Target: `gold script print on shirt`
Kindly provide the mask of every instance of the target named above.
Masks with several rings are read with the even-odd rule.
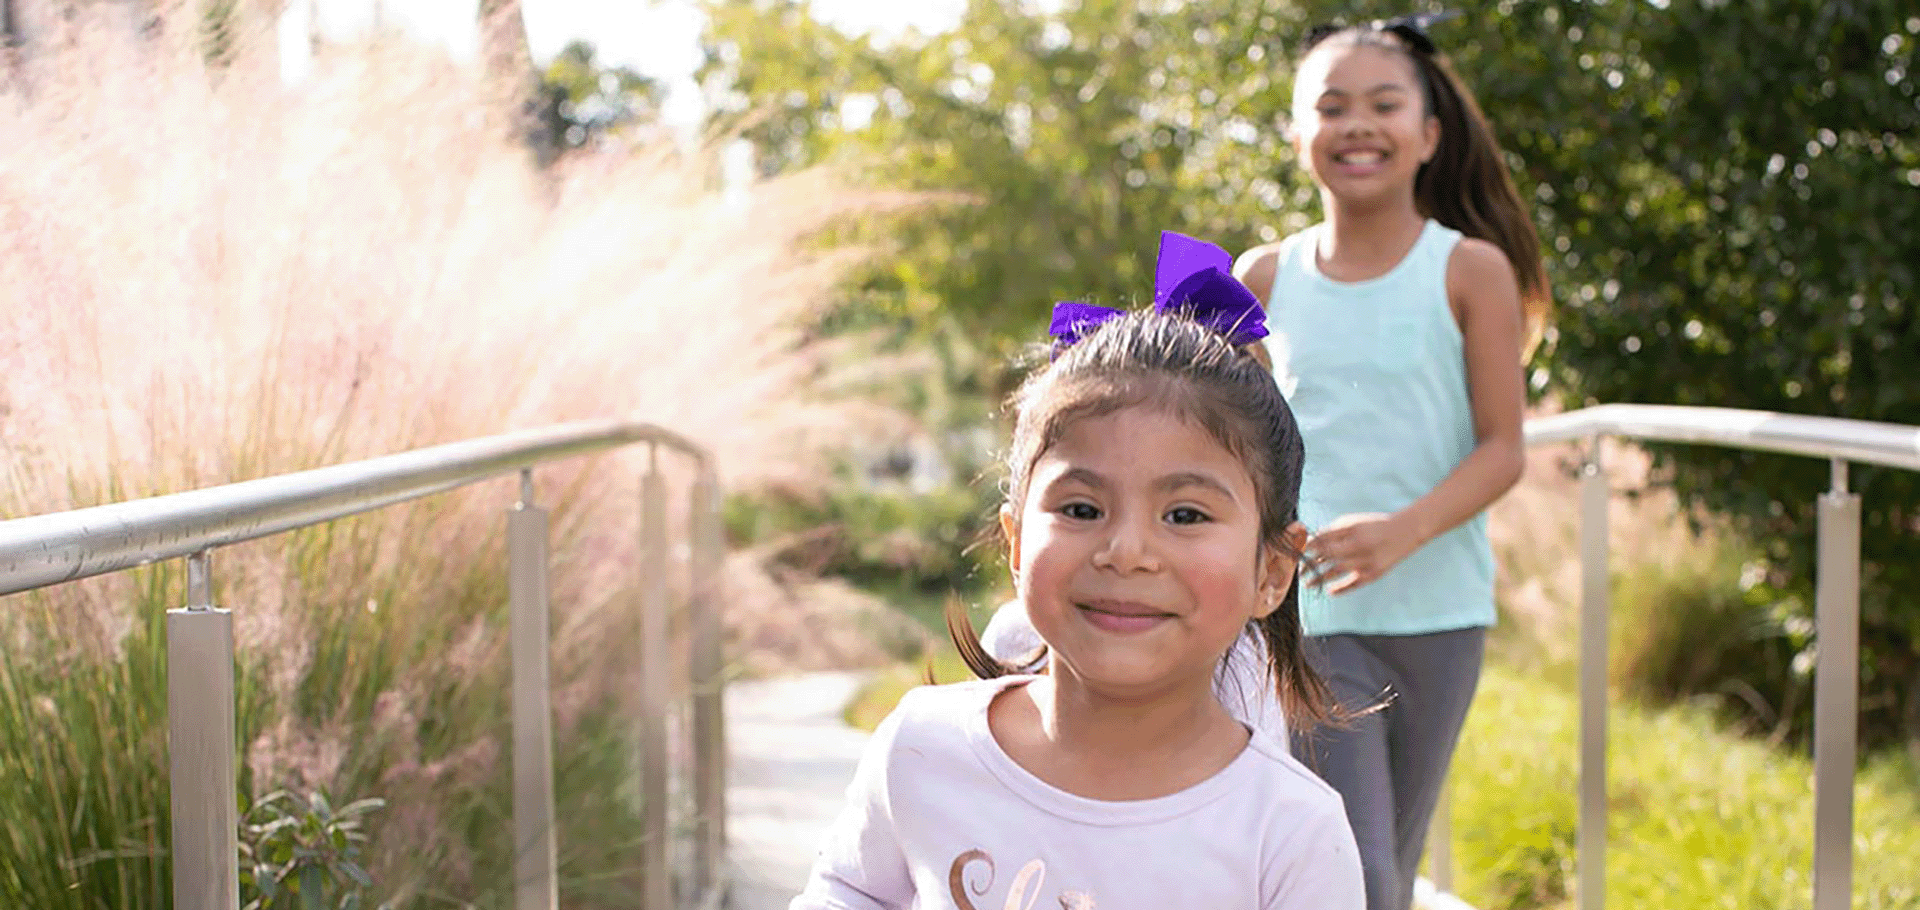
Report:
[[[992,857],[983,850],[975,849],[963,852],[954,859],[949,872],[950,893],[959,910],[984,910],[972,901],[969,892],[975,897],[986,897],[994,882],[996,866]],[[1026,863],[1011,879],[1002,910],[1031,910],[1039,899],[1046,872],[1045,861],[1034,859]],[[1095,902],[1091,896],[1079,891],[1064,891],[1057,898],[1060,910],[1095,910]],[[984,877],[975,877],[975,883],[969,886],[967,869],[976,864],[984,866]]]

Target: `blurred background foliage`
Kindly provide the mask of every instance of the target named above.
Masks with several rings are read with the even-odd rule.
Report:
[[[1557,302],[1547,342],[1532,363],[1532,392],[1546,408],[1620,402],[1720,405],[1920,425],[1920,329],[1912,301],[1920,224],[1920,12],[1897,0],[1709,2],[1701,0],[1500,0],[1435,26],[1434,35],[1494,121],[1523,194],[1534,201]],[[991,365],[1041,334],[1049,302],[1068,296],[1124,305],[1143,295],[1157,231],[1170,228],[1211,238],[1236,251],[1317,221],[1318,199],[1284,139],[1297,40],[1313,22],[1356,22],[1408,12],[1399,2],[1090,0],[1073,5],[974,0],[955,31],[882,42],[825,27],[797,0],[710,0],[706,78],[729,88],[714,119],[749,138],[762,173],[831,162],[881,184],[939,193],[940,202],[847,229],[888,251],[847,290],[846,306],[932,334],[957,322]],[[1719,630],[1725,666],[1682,675],[1706,691],[1752,671],[1769,729],[1783,711],[1794,738],[1807,731],[1814,503],[1829,470],[1813,460],[1700,447],[1656,446],[1654,475],[1693,506],[1724,518],[1756,552],[1740,589],[1737,627]],[[1877,745],[1920,733],[1920,480],[1910,472],[1855,467],[1850,478],[1865,506],[1862,734]],[[918,381],[996,402],[1011,378],[988,364],[977,375],[923,374]],[[946,511],[929,508],[919,530],[927,541],[955,538]]]

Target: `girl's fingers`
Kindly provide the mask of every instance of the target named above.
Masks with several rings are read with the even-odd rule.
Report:
[[[1321,559],[1309,563],[1307,582],[1308,586],[1317,588],[1325,585],[1330,579],[1338,577],[1338,565],[1334,561]]]
[[[1366,573],[1355,571],[1328,589],[1329,593],[1337,595],[1346,593],[1358,588],[1372,580],[1370,576]]]
[[[1305,549],[1307,556],[1322,561],[1339,559],[1345,555],[1348,548],[1348,543],[1344,537],[1324,537],[1315,539],[1308,543]]]
[[[1352,559],[1326,558],[1311,563],[1309,568],[1310,574],[1306,583],[1311,587],[1326,587],[1330,594],[1341,594],[1355,589],[1373,581],[1379,576],[1368,559]]]
[[[1355,579],[1365,578],[1367,573],[1361,566],[1351,562],[1337,559],[1323,559],[1310,564],[1308,576],[1305,583],[1310,587],[1323,587],[1332,582],[1332,587],[1327,589],[1332,593],[1340,593],[1361,583]]]

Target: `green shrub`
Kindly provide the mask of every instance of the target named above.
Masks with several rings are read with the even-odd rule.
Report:
[[[121,660],[99,660],[87,639],[101,631],[34,594],[7,600],[6,628],[22,646],[9,647],[0,662],[0,821],[0,905],[58,910],[162,906],[170,892],[170,870],[165,845],[168,836],[164,612],[157,611],[135,619],[125,631]],[[243,718],[256,713],[258,687],[243,677],[236,708]],[[127,586],[164,589],[157,573],[143,570]]]
[[[1685,552],[1659,562],[1642,563],[1614,573],[1614,679],[1625,693],[1655,704],[1698,702],[1743,731],[1784,741],[1789,730],[1811,728],[1812,664],[1804,655],[1813,631],[1801,595],[1766,583],[1766,573],[1751,550],[1724,533],[1697,539]]]
[[[922,492],[896,482],[876,482],[850,467],[839,470],[835,482],[821,493],[765,492],[733,496],[727,504],[727,524],[734,540],[774,547],[781,563],[804,570],[837,576],[898,603],[937,600],[952,592],[969,592],[1000,581],[1000,547],[990,535],[997,519],[998,494],[979,485],[950,484]]]
[[[876,675],[858,690],[843,712],[843,717],[850,726],[872,732],[893,709],[906,692],[925,683],[929,673],[938,683],[950,683],[974,678],[950,643],[943,643],[919,657],[887,669]]]
[[[950,317],[904,321],[857,298],[833,311],[831,322],[858,340],[843,352],[840,383],[912,424],[893,427],[838,463],[825,486],[773,489],[730,498],[726,522],[733,540],[770,549],[780,563],[802,570],[837,576],[884,599],[943,635],[939,612],[950,596],[973,602],[1005,580],[997,514],[1001,501],[992,447],[1000,432],[993,423],[988,382],[1007,373],[1006,364]]]

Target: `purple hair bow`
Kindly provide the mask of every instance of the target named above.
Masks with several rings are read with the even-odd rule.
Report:
[[[1244,344],[1259,340],[1268,334],[1260,301],[1231,274],[1231,256],[1221,247],[1174,232],[1163,231],[1156,266],[1154,308],[1159,313],[1185,312],[1198,323],[1224,335],[1234,344]],[[1049,331],[1056,340],[1055,351],[1073,344],[1105,322],[1123,314],[1122,310],[1075,301],[1066,301],[1055,304]]]

